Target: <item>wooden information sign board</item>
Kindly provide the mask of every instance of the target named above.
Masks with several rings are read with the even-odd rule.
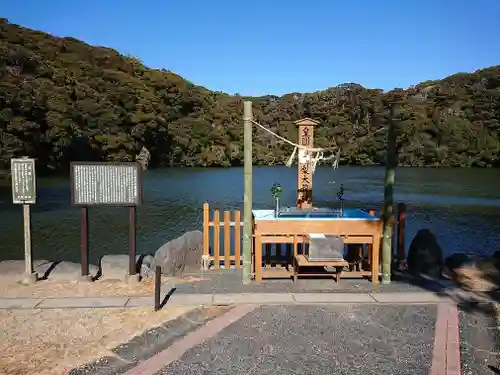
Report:
[[[141,168],[140,164],[135,162],[125,163],[104,163],[75,162],[71,164],[72,186],[72,201],[74,205],[86,206],[101,205],[126,206],[135,206],[141,204]]]
[[[25,158],[13,158],[11,161],[11,170],[12,190],[13,204],[36,204],[36,184],[35,163],[35,159]]]
[[[32,254],[31,231],[31,225],[30,204],[36,204],[36,184],[35,159],[25,157],[21,158],[11,158],[11,165],[12,197],[14,204],[23,204],[24,257],[25,259],[25,274],[22,282],[26,284],[36,282],[37,280],[37,275],[34,271],[33,267]]]
[[[137,162],[124,162],[120,163],[104,162],[72,162],[71,167],[71,178],[72,204],[81,207],[81,238],[82,278],[89,279],[88,246],[88,207],[97,205],[118,206],[124,206],[129,207],[129,273],[132,276],[136,274],[136,206],[142,204],[142,197],[141,164]]]

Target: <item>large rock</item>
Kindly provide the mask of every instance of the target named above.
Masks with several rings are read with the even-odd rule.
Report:
[[[157,250],[155,254],[155,258],[156,264],[161,266],[163,274],[169,276],[178,276],[187,271],[198,271],[201,267],[201,259],[203,252],[203,233],[200,231],[190,231],[175,239],[166,243]]]
[[[452,271],[452,278],[458,286],[459,286],[463,289],[473,291],[490,291],[498,289],[498,286],[500,282],[499,272],[495,265],[494,258],[472,258],[467,262],[463,263]]]
[[[100,260],[100,267],[99,280],[119,280],[126,281],[129,276],[129,254],[112,254],[102,256]],[[135,270],[141,277],[147,277],[151,276],[151,269],[154,269],[154,261],[152,262],[153,257],[150,255],[136,255]]]
[[[77,263],[62,261],[33,260],[33,265],[34,271],[38,274],[38,278],[43,279],[59,281],[75,281],[81,279],[81,265]],[[14,279],[21,279],[24,272],[24,260],[8,260],[0,262],[0,275],[10,277]],[[89,273],[91,277],[95,277],[99,270],[97,266],[93,265],[89,265]]]
[[[5,277],[19,278],[23,275],[25,268],[25,260],[6,260],[0,262],[0,276]],[[47,271],[53,268],[54,262],[46,260],[33,260],[33,265],[34,271],[38,273],[38,277],[42,278],[46,275]]]
[[[497,252],[489,257],[479,257],[471,256],[461,253],[455,253],[446,258],[445,263],[447,273],[456,284],[463,289],[473,291],[488,291],[497,290],[500,285],[500,253]]]
[[[443,275],[447,277],[452,278],[455,271],[457,269],[467,264],[471,261],[470,257],[466,254],[462,253],[453,253],[445,259],[444,264]]]
[[[428,229],[422,229],[416,234],[411,243],[408,254],[407,263],[409,272],[425,274],[436,277],[440,276],[443,263],[443,252],[434,234]]]
[[[500,270],[500,251],[496,251],[492,254],[491,258],[494,263],[496,268],[499,270]]]
[[[63,281],[76,281],[81,279],[81,264],[77,263],[70,262],[64,261],[59,262],[55,262],[53,267],[46,276],[48,280]],[[94,279],[98,273],[99,269],[96,265],[89,264],[89,275]],[[41,275],[38,276],[41,277]]]

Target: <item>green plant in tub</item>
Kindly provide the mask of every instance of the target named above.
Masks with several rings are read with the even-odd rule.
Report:
[[[281,185],[277,183],[274,183],[271,188],[270,190],[272,195],[275,199],[280,197],[283,191],[283,189]]]
[[[336,193],[337,197],[340,202],[340,215],[342,216],[343,214],[344,198],[343,198],[345,191],[343,184],[341,184],[340,187],[339,191]]]
[[[278,217],[279,215],[279,209],[280,211],[279,203],[280,197],[283,191],[283,189],[281,185],[277,183],[274,183],[271,188],[270,190],[273,197],[275,201],[275,208],[274,213],[275,217]]]
[[[343,201],[344,199],[343,197],[345,192],[343,184],[341,184],[340,187],[339,191],[336,193],[337,197],[339,200],[339,201]]]

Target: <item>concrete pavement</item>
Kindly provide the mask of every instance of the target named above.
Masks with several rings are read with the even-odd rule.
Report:
[[[166,304],[170,306],[203,305],[265,304],[285,304],[289,305],[317,303],[348,304],[380,304],[387,303],[410,304],[419,304],[449,302],[454,300],[448,295],[439,295],[433,292],[404,293],[396,292],[394,293],[265,293],[238,293],[216,294],[172,294]],[[38,309],[61,308],[110,308],[143,307],[154,306],[154,296],[123,297],[86,297],[64,298],[0,298],[0,309]]]

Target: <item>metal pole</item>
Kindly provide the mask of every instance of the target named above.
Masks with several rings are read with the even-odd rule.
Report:
[[[244,123],[244,223],[243,246],[243,269],[242,280],[243,284],[249,284],[251,280],[252,266],[251,253],[252,255],[252,172],[252,123],[250,120],[252,117],[252,101],[244,101],[244,113],[243,117]]]
[[[390,107],[389,123],[387,139],[387,149],[385,175],[384,194],[383,219],[384,220],[382,246],[382,284],[390,284],[391,280],[392,239],[393,222],[393,190],[395,178],[396,156],[396,145],[397,137],[395,120],[394,118],[398,111],[396,107],[398,105],[393,103]]]
[[[82,207],[81,210],[81,274],[83,279],[88,278],[89,276],[89,266],[88,255],[89,251],[88,244],[88,207]]]
[[[132,205],[129,209],[129,275],[132,276],[136,274],[136,207]]]
[[[161,308],[161,300],[160,296],[161,288],[161,266],[156,266],[155,269],[155,282],[154,289],[155,287],[154,307],[154,311],[159,311]]]

